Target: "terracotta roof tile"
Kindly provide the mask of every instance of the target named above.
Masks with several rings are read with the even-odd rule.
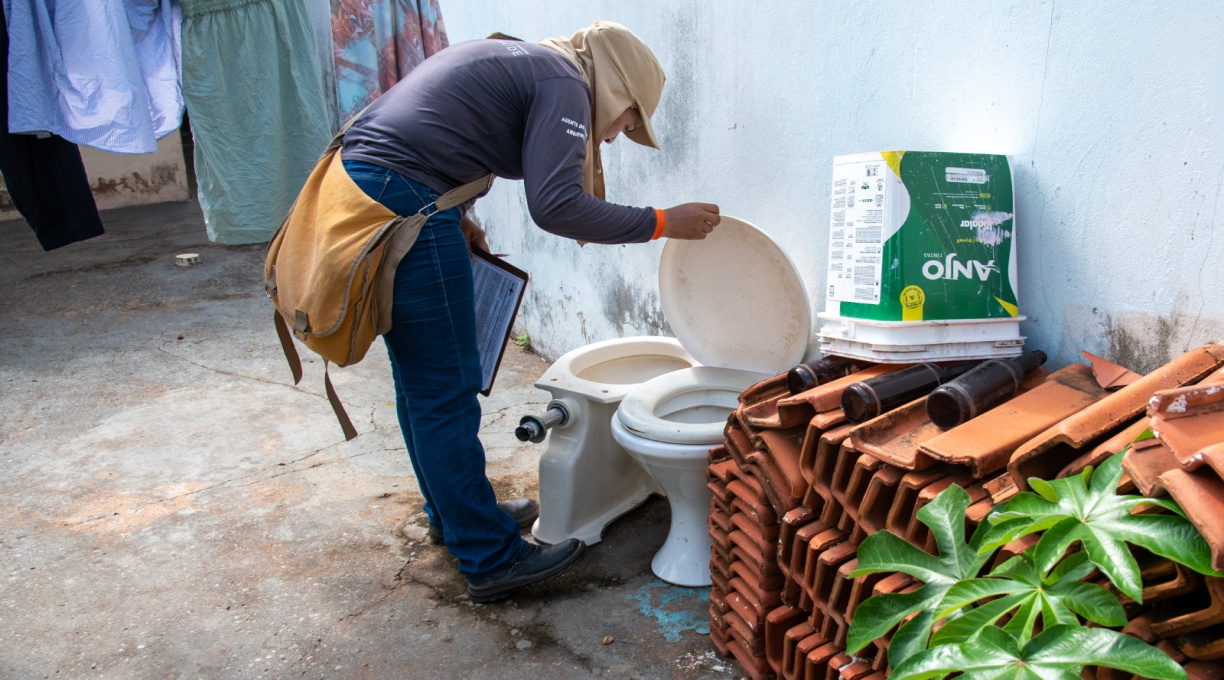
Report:
[[[830,667],[840,655],[841,649],[832,643],[826,643],[807,653],[802,659],[802,676],[796,674],[796,678],[819,680],[826,680]]]
[[[835,656],[827,662],[827,668],[825,680],[838,680],[839,676],[839,670],[852,662],[852,658],[843,653]]]
[[[812,539],[829,531],[838,532],[817,521],[800,527],[795,533],[792,544],[789,550],[787,589],[795,593],[795,601],[799,601],[798,592],[804,587],[807,561],[815,551],[811,546]],[[792,588],[792,582],[798,589]],[[840,540],[845,540],[843,535]]]
[[[1159,638],[1168,638],[1207,628],[1224,622],[1224,579],[1214,578],[1206,578],[1205,598],[1202,591],[1161,603],[1157,608],[1156,615],[1151,618],[1150,627],[1153,634]]]
[[[765,624],[766,646],[766,656],[772,670],[782,676],[783,670],[786,633],[795,628],[804,625],[804,621],[807,617],[807,612],[793,607],[783,606],[776,608],[767,615]]]
[[[852,504],[846,500],[853,481],[860,497],[865,488],[866,479],[883,465],[881,461],[867,454],[851,453],[850,449],[843,444],[842,454],[837,462],[831,483],[831,493],[844,507]]]
[[[1116,432],[1142,413],[1148,401],[1156,392],[1196,382],[1224,363],[1224,344],[1211,343],[1190,351],[1137,381],[1111,394],[1055,425],[1018,448],[1007,465],[1021,488],[1026,488],[1026,479],[1031,476],[1050,478],[1082,453],[1084,449],[1096,446],[1103,439]]]
[[[841,680],[864,680],[873,674],[873,670],[871,665],[860,660],[855,660],[848,665],[840,669],[839,674]]]
[[[1166,492],[1158,477],[1162,474],[1179,466],[1174,454],[1158,439],[1152,438],[1133,443],[1124,456],[1122,462],[1123,467],[1143,496],[1154,497],[1165,495]]]
[[[827,553],[840,545],[848,545],[847,541],[848,537],[846,533],[838,529],[831,528],[816,534],[809,542],[802,561],[802,594],[801,601],[814,602],[817,596],[816,592],[819,564],[819,559]],[[853,555],[857,549],[850,548],[849,554]],[[793,574],[798,579],[799,573],[796,569]],[[807,609],[813,609],[810,603]]]
[[[903,367],[896,365],[876,365],[821,385],[796,395],[781,399],[777,404],[777,417],[780,423],[805,423],[818,414],[841,412],[841,396],[846,387],[857,382],[888,373]]]
[[[950,486],[955,484],[965,489],[970,495],[971,503],[976,503],[988,497],[980,485],[972,485],[970,475],[966,472],[960,472],[939,479],[919,490],[914,506],[914,514],[910,517],[905,533],[900,535],[913,545],[929,551],[928,546],[932,541],[929,529],[918,520],[917,512],[934,500],[937,495]]]
[[[1218,663],[1214,664],[1207,664],[1207,662],[1224,659],[1224,625],[1218,625],[1203,630],[1185,634],[1176,638],[1175,642],[1180,651],[1191,659],[1201,660],[1192,673],[1191,664],[1187,664],[1186,670],[1189,678],[1193,680],[1197,678],[1209,678],[1216,680],[1224,676],[1224,665]]]
[[[1095,378],[1100,386],[1105,389],[1114,389],[1126,386],[1142,378],[1140,374],[1086,351],[1081,351],[1081,355],[1089,361]]]
[[[815,628],[805,621],[792,624],[782,632],[781,647],[781,658],[780,667],[777,671],[781,677],[791,678],[796,677],[794,669],[798,666],[800,673],[803,655],[799,653],[799,649],[803,642],[816,635]],[[810,645],[820,645],[823,641],[812,640],[806,648],[804,653],[814,647]],[[802,612],[804,620],[808,617],[808,612],[801,610],[797,610]]]
[[[807,426],[784,430],[761,431],[760,437],[764,445],[763,453],[767,454],[783,477],[777,480],[770,479],[778,488],[779,494],[785,493],[797,501],[804,496],[808,483],[800,472],[800,458]]]
[[[1089,451],[1081,455],[1068,464],[1056,474],[1056,478],[1065,478],[1081,472],[1089,466],[1097,466],[1106,459],[1126,448],[1130,444],[1148,428],[1147,418],[1141,418],[1107,439]]]
[[[950,466],[940,465],[929,469],[908,473],[902,477],[897,490],[896,495],[885,522],[885,528],[897,536],[904,536],[917,509],[916,504],[921,490],[952,473]]]
[[[1209,661],[1191,660],[1186,663],[1184,667],[1187,673],[1189,680],[1224,680],[1224,663]],[[1224,634],[1217,635],[1217,639],[1224,639]],[[1195,659],[1196,657],[1188,655],[1191,659]]]
[[[708,453],[707,456],[709,464],[714,465],[719,463],[728,461],[730,458],[730,454],[725,445],[721,444],[711,448]]]
[[[729,517],[735,529],[742,531],[754,540],[763,552],[776,548],[778,535],[780,530],[779,525],[775,523],[764,525],[754,521],[752,517],[744,513],[734,513]]]
[[[1147,412],[1153,432],[1175,456],[1185,470],[1194,470],[1213,459],[1218,470],[1224,457],[1224,383],[1224,371],[1208,377],[1198,385],[1158,392],[1149,402]]]
[[[765,591],[778,591],[781,587],[784,577],[781,573],[763,574],[753,570],[748,563],[741,561],[735,561],[730,564],[731,575],[744,581],[757,592],[762,594],[763,601]]]
[[[780,525],[780,531],[778,539],[780,562],[789,563],[794,545],[795,535],[801,528],[809,525],[816,521],[816,515],[812,510],[804,506],[800,506],[789,512],[784,516]]]
[[[920,454],[918,445],[941,434],[945,431],[932,423],[925,410],[925,396],[854,427],[850,435],[856,449],[895,466],[908,470],[921,470],[933,466],[937,461],[929,456]]]
[[[812,580],[809,584],[809,590],[814,604],[826,613],[833,614],[834,610],[830,607],[833,588],[838,568],[845,562],[855,558],[857,553],[857,547],[847,541],[823,551],[816,558],[816,564]]]
[[[772,672],[764,655],[758,656],[733,635],[728,641],[728,646],[731,652],[747,673],[750,680],[770,680]]]
[[[754,639],[759,635],[764,636],[764,613],[760,611],[761,603],[757,597],[754,601],[754,594],[746,590],[746,585],[737,579],[732,579],[732,585],[731,590],[727,591],[726,600],[732,612],[744,623]]]
[[[1160,558],[1145,566],[1141,572],[1143,587],[1141,594],[1144,604],[1149,605],[1199,591],[1204,587],[1204,577],[1189,568],[1166,559]],[[1125,605],[1129,600],[1123,594],[1120,598]]]
[[[777,525],[777,515],[771,504],[766,501],[755,501],[750,503],[740,496],[733,496],[730,505],[732,513],[741,513],[747,515],[755,523],[760,526]]]
[[[1176,467],[1163,473],[1158,477],[1158,485],[1163,486],[1182,508],[1187,516],[1207,541],[1212,550],[1212,567],[1218,571],[1224,570],[1224,522],[1219,521],[1224,515],[1224,481],[1212,472],[1202,471],[1188,472]]]
[[[868,535],[884,529],[889,512],[894,504],[900,483],[908,473],[898,467],[886,466],[877,471],[871,478],[855,514],[858,523]]]
[[[1026,376],[1026,385],[1032,385],[1025,392],[958,427],[918,442],[917,457],[967,466],[975,477],[981,478],[1003,469],[1016,449],[1056,424],[1106,396],[1106,392],[1096,384],[1087,365],[1076,364],[1047,375],[1039,384],[1029,383],[1036,371]]]
[[[726,639],[724,629],[714,624],[716,614],[711,611],[711,629],[709,635],[709,640],[719,654],[725,657],[732,655]]]
[[[754,657],[764,657],[764,633],[763,628],[759,634],[737,612],[733,605],[730,610],[722,615],[727,625],[726,630],[730,637],[733,644],[736,640]],[[736,657],[743,665],[748,666],[744,659],[737,652]],[[727,602],[731,602],[730,595]]]
[[[763,400],[789,395],[789,390],[786,384],[786,373],[781,373],[750,386],[739,395],[740,406],[748,406]]]
[[[843,457],[842,451],[853,426],[845,425],[828,431],[821,435],[819,442],[810,461],[810,482],[814,491],[826,500],[833,498],[831,485],[838,460]],[[805,459],[801,458],[801,470],[806,464]]]

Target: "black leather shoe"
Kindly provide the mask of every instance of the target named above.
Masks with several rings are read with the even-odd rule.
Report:
[[[497,506],[517,521],[521,530],[530,528],[539,515],[539,506],[535,500],[527,498],[499,501]],[[430,523],[428,530],[428,536],[431,543],[435,545],[443,545],[445,536],[443,525]]]
[[[471,600],[478,603],[492,602],[507,597],[514,589],[547,581],[568,571],[581,557],[586,547],[585,543],[574,537],[563,542],[552,545],[529,544],[531,548],[522,559],[488,574],[468,580],[468,592]]]

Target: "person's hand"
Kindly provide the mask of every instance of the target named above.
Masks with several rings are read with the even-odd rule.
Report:
[[[468,243],[471,250],[480,250],[485,252],[489,252],[489,246],[485,238],[485,231],[473,221],[465,216],[461,222],[461,230]]]
[[[714,204],[696,203],[687,203],[664,210],[665,216],[665,225],[661,237],[690,240],[699,240],[705,238],[721,220],[718,206]]]

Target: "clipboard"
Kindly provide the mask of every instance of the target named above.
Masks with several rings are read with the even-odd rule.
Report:
[[[478,249],[472,249],[470,258],[473,272],[477,343],[480,354],[482,374],[482,388],[479,393],[489,397],[493,383],[510,336],[513,323],[525,292],[528,274],[498,257]]]

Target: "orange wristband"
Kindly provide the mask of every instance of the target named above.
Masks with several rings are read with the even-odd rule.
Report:
[[[665,226],[666,219],[664,211],[660,209],[654,209],[656,216],[656,227],[651,240],[656,240],[662,236]]]

